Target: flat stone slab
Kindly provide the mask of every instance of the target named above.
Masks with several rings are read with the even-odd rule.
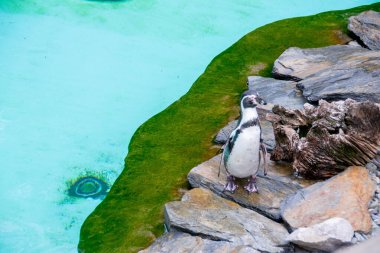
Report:
[[[223,191],[227,176],[223,165],[219,178],[218,175],[221,154],[192,169],[188,175],[188,180],[192,187],[196,188],[200,187],[208,189],[221,196],[231,200],[243,206],[261,213],[275,220],[280,220],[280,204],[285,198],[302,188],[302,185],[308,185],[314,181],[305,181],[292,177],[292,169],[290,165],[285,163],[276,163],[268,159],[268,176],[263,176],[263,172],[262,169],[257,179],[257,185],[259,193],[248,194],[242,187],[247,183],[247,179],[237,180],[239,187],[234,194],[227,191]]]
[[[269,104],[273,106],[276,104],[284,106],[288,108],[295,109],[302,109],[304,104],[308,101],[302,96],[302,92],[296,87],[297,83],[293,81],[280,80],[271,78],[267,78],[259,76],[248,76],[248,87],[250,90],[254,90],[258,92],[261,97]]]
[[[220,197],[208,190],[198,188],[190,191],[185,194],[181,201],[170,202],[165,205],[165,222],[170,231],[182,231],[208,239],[228,242],[234,245],[247,246],[254,248],[256,250],[266,252],[284,252],[288,249],[280,245],[286,245],[285,238],[289,235],[284,226],[269,219],[251,210],[244,208],[233,202]]]
[[[238,246],[228,242],[224,241],[215,241],[207,239],[197,236],[193,236],[187,233],[175,231],[165,234],[156,240],[151,246],[146,249],[138,252],[141,253],[179,253],[177,252],[186,253],[204,252],[227,253],[233,252],[238,253],[258,253],[260,252],[249,246]]]
[[[315,184],[300,190],[295,194],[289,197],[282,203],[281,214],[283,218],[293,230],[302,227],[308,227],[334,217],[340,217],[349,221],[355,231],[361,231],[367,233],[371,231],[371,218],[368,209],[368,205],[375,191],[375,184],[371,179],[366,168],[353,166],[326,181]]]
[[[299,81],[311,76],[323,70],[325,70],[344,61],[349,56],[359,56],[368,53],[370,50],[364,48],[345,45],[336,45],[327,47],[303,49],[296,47],[291,47],[284,51],[275,62],[272,72],[274,76],[292,80]]]
[[[380,50],[380,13],[370,10],[361,13],[360,15],[350,17],[349,20],[348,29],[361,39],[360,40],[370,49],[373,50]]]
[[[336,45],[327,47],[310,49],[290,48],[285,51],[275,62],[273,70],[274,74],[283,78],[289,78],[299,81],[297,87],[302,91],[303,95],[308,101],[315,102],[321,99],[329,101],[342,100],[349,98],[359,101],[369,100],[375,102],[380,102],[380,51],[372,51],[367,49],[345,45]]]

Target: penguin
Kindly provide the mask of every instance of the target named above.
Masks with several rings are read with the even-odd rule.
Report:
[[[235,178],[245,178],[249,177],[248,184],[243,188],[249,193],[259,192],[256,185],[256,176],[258,172],[261,160],[260,155],[260,150],[263,157],[264,167],[264,176],[267,172],[266,161],[266,148],[263,142],[262,133],[257,110],[257,104],[267,104],[258,94],[256,91],[248,90],[242,94],[240,102],[240,116],[238,125],[235,130],[231,133],[222,153],[222,161],[227,172],[227,182],[223,190],[234,193],[238,186],[235,184]]]

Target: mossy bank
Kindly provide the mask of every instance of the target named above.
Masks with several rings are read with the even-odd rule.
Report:
[[[212,140],[216,132],[228,122],[238,116],[238,100],[242,91],[246,89],[246,79],[248,75],[258,74],[270,77],[273,61],[288,47],[296,46],[301,48],[320,47],[347,42],[347,18],[369,9],[380,11],[380,3],[347,10],[329,12],[307,17],[295,18],[279,21],[259,28],[245,36],[213,60],[204,72],[193,85],[189,92],[162,112],[150,119],[137,130],[130,143],[128,155],[125,160],[125,168],[105,199],[86,220],[82,227],[79,248],[80,252],[92,253],[101,252],[135,252],[147,246],[158,236],[163,233],[163,205],[180,197],[181,188],[188,188],[186,176],[191,168],[216,154],[219,148],[213,146]]]

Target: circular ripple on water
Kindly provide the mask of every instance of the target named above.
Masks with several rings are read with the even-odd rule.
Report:
[[[82,198],[101,198],[105,196],[107,194],[109,187],[107,183],[100,179],[92,176],[88,176],[80,178],[75,182],[74,182],[70,188],[69,187],[68,193],[70,196]]]

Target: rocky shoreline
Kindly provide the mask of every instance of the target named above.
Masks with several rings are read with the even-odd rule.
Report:
[[[259,175],[258,182],[259,194],[247,194],[241,187],[233,194],[223,191],[226,175],[224,169],[218,177],[220,155],[201,164],[190,171],[188,179],[193,189],[185,193],[181,200],[165,204],[165,222],[168,232],[158,239],[148,248],[139,252],[316,252],[331,252],[366,240],[372,237],[380,239],[380,165],[379,156],[373,157],[371,162],[349,167],[337,175],[327,180],[308,180],[297,177],[289,163],[270,161],[268,176]],[[303,109],[306,102],[316,103],[322,99],[329,101],[352,99],[374,103],[380,102],[380,50],[375,46],[380,44],[380,13],[368,11],[349,19],[349,28],[360,40],[356,43],[311,49],[289,48],[274,63],[273,73],[276,78],[287,79],[283,80],[254,76],[248,78],[248,87],[257,90],[270,104],[260,108],[259,113],[263,128],[265,143],[269,150],[274,150],[277,144],[273,132],[273,127],[267,116],[276,104],[292,109]],[[215,139],[216,143],[223,144],[236,125],[234,120],[219,132]],[[348,252],[359,252],[354,247]]]

